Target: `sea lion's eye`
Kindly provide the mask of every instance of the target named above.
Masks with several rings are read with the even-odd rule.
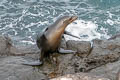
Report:
[[[63,23],[66,23],[67,21],[68,20],[64,20]]]
[[[48,26],[45,30],[46,32],[48,30]]]
[[[69,20],[72,20],[72,18],[71,16]]]

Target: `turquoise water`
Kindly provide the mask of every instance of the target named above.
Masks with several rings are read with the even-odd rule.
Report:
[[[105,38],[109,38],[110,36],[115,34],[119,32],[120,30],[120,0],[1,0],[0,3],[0,34],[4,35],[8,35],[11,37],[12,37],[14,43],[17,44],[21,43],[22,44],[33,44],[35,41],[36,35],[44,30],[45,28],[46,27],[51,24],[59,17],[65,15],[77,15],[78,17],[78,21],[76,21],[78,27],[79,26],[80,26],[80,29],[76,29],[80,32],[83,28],[87,26],[85,29],[91,30],[91,32],[87,32],[85,31],[86,34],[82,34],[78,33],[77,36],[82,37],[83,40],[87,39],[88,40],[89,40],[87,36],[91,39],[90,37],[97,36],[94,38],[100,38],[104,39]],[[92,33],[94,33],[92,35],[88,33]],[[75,24],[71,25],[74,26],[74,25]]]

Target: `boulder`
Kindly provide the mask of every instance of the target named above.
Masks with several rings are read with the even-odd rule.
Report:
[[[66,45],[67,43],[67,48],[72,50],[77,51],[77,55],[83,57],[85,57],[89,55],[92,49],[91,44],[89,41],[78,41],[71,40],[67,41]]]

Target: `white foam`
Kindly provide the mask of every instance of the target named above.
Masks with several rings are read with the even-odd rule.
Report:
[[[68,40],[73,40],[86,41],[90,41],[96,38],[100,39],[102,35],[97,31],[98,27],[99,26],[91,21],[77,20],[76,19],[75,23],[73,23],[67,26],[69,27],[66,28],[66,32],[67,31],[76,36],[81,38],[82,39],[77,39],[77,38],[66,35],[65,34],[65,39]]]
[[[109,18],[106,22],[112,26],[113,24],[114,26],[114,21],[113,21],[110,19]]]
[[[25,40],[21,41],[22,43],[27,44],[34,44],[36,43],[32,41],[28,41]]]
[[[109,11],[107,11],[107,13],[109,17],[109,18],[113,19],[111,18],[115,15],[113,14]]]

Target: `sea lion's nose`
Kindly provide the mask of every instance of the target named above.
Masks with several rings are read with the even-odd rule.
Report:
[[[69,18],[70,22],[70,23],[74,21],[79,17],[77,16],[71,16],[70,20]]]
[[[77,16],[72,16],[72,19],[75,20],[79,17]]]

